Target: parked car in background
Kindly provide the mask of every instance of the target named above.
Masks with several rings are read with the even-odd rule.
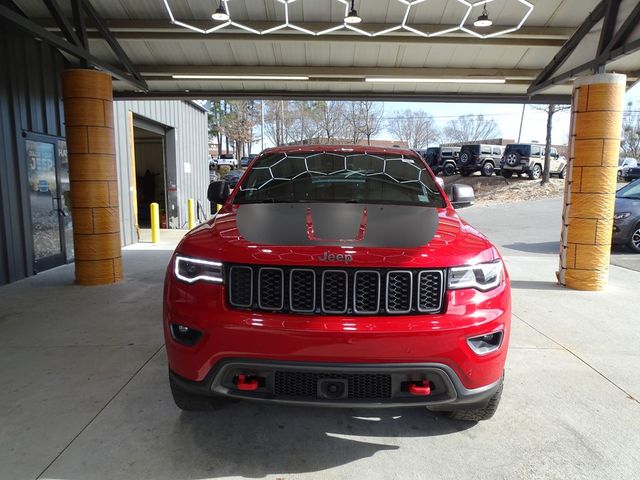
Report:
[[[623,177],[624,180],[628,182],[639,179],[640,177],[640,166],[636,166],[638,167],[631,167],[627,169]]]
[[[216,166],[220,167],[221,166],[231,166],[229,167],[234,168],[238,167],[238,161],[233,154],[221,154],[215,161]]]
[[[458,163],[458,167],[461,175],[468,176],[479,170],[483,176],[490,176],[494,174],[495,170],[499,165],[504,151],[504,147],[499,145],[477,144],[469,144],[461,147],[460,155]]]
[[[457,170],[457,162],[460,152],[460,147],[455,147],[441,146],[439,147],[430,147],[425,150],[419,150],[418,152],[425,160],[434,173],[441,173],[446,176],[454,175]]]
[[[225,181],[229,184],[230,189],[233,189],[237,184],[244,172],[236,169],[237,170],[233,170],[224,176],[223,179]]]
[[[506,178],[511,178],[514,174],[518,175],[523,173],[528,175],[530,179],[535,180],[541,178],[543,172],[545,159],[545,146],[540,144],[522,143],[518,144],[508,144],[505,149],[503,158],[501,160],[500,164],[502,176]],[[555,147],[551,147],[550,152],[550,174],[556,175],[560,178],[564,178],[566,173],[566,159],[559,155]]]
[[[635,179],[640,178],[640,164],[636,159],[629,157],[625,157],[627,158],[620,159],[618,169],[618,178],[623,179],[626,181],[630,181]]]
[[[511,302],[509,278],[497,247],[460,218],[454,206],[473,202],[473,189],[468,185],[452,184],[449,198],[421,157],[411,150],[362,146],[302,146],[270,148],[254,161],[231,194],[226,181],[209,184],[208,200],[223,205],[218,216],[185,235],[171,258],[165,279],[163,325],[169,368],[169,382],[176,405],[183,410],[218,409],[230,398],[286,404],[349,408],[419,406],[447,413],[450,418],[468,421],[486,420],[494,414],[500,401],[510,332]]]
[[[239,161],[240,167],[247,167],[250,162],[250,158],[248,156],[244,156],[240,158],[240,163]]]
[[[616,245],[626,245],[636,253],[640,253],[640,178],[616,191],[616,199],[613,230],[612,243]]]

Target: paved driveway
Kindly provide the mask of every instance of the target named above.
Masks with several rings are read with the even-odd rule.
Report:
[[[240,402],[211,413],[182,413],[173,405],[167,383],[167,369],[160,324],[162,279],[169,253],[152,247],[125,251],[126,282],[115,286],[74,287],[71,267],[57,269],[0,289],[0,379],[0,478],[66,480],[252,478],[289,479],[517,479],[524,478],[591,479],[637,479],[640,466],[640,353],[640,331],[636,303],[640,272],[612,266],[610,287],[603,293],[576,292],[558,287],[553,281],[557,260],[551,249],[559,228],[550,236],[543,235],[545,215],[532,208],[527,228],[515,226],[520,220],[500,209],[474,207],[463,212],[473,223],[486,225],[486,232],[501,245],[513,282],[513,329],[502,403],[494,419],[479,424],[454,422],[420,408],[390,410],[293,408]]]
[[[504,255],[515,256],[541,255],[558,257],[561,226],[562,202],[561,198],[556,198],[536,201],[487,206],[478,205],[460,210],[461,216],[488,236],[500,249]],[[611,264],[640,272],[640,254],[633,253],[625,247],[615,247],[612,251]]]

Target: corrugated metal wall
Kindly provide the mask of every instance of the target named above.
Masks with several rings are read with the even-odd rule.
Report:
[[[206,112],[191,103],[183,101],[116,101],[114,103],[114,115],[120,199],[121,233],[123,245],[137,242],[134,221],[131,185],[132,179],[131,169],[129,123],[129,111],[135,115],[164,125],[167,130],[166,152],[167,178],[172,177],[175,171],[179,210],[178,221],[180,226],[187,228],[187,199],[193,198],[207,208],[206,192],[209,182],[207,117]]]
[[[28,189],[26,151],[22,132],[29,132],[60,137],[65,137],[60,74],[64,66],[64,58],[57,50],[22,33],[0,19],[0,284],[16,281],[33,273],[33,251],[31,229],[31,215]]]

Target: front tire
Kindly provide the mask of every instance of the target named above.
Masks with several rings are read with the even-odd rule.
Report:
[[[499,387],[496,391],[490,398],[486,405],[479,408],[473,408],[446,412],[447,417],[454,420],[478,422],[492,418],[497,410],[500,401],[503,388],[503,381],[501,381]]]
[[[559,172],[558,176],[560,179],[564,179],[566,176],[566,167],[563,167],[561,171]]]
[[[629,248],[636,253],[640,253],[640,224],[637,224],[634,228],[633,233],[632,231],[631,237],[628,244]]]

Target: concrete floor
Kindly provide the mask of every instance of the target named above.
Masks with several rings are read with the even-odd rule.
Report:
[[[171,242],[157,246],[143,244],[124,251],[126,282],[104,287],[75,287],[70,265],[0,288],[2,341],[0,348],[0,479],[53,479],[57,480],[255,478],[294,479],[383,478],[387,479],[440,478],[450,479],[537,478],[638,478],[640,467],[640,352],[640,329],[636,304],[640,272],[612,265],[610,285],[606,292],[592,293],[564,290],[553,283],[557,255],[517,245],[556,242],[557,236],[542,233],[558,212],[543,203],[529,205],[531,230],[524,230],[499,208],[472,207],[461,214],[479,227],[481,222],[505,254],[513,282],[514,311],[512,340],[502,402],[494,420],[477,424],[452,422],[423,409],[351,410],[282,407],[240,402],[211,413],[181,413],[173,404],[168,387],[160,321],[162,280]]]

